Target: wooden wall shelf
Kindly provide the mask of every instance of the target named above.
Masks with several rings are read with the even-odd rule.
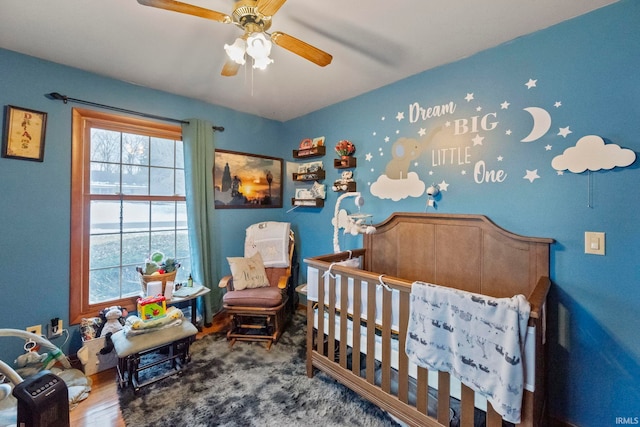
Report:
[[[293,158],[303,158],[320,157],[326,154],[326,146],[318,146],[307,149],[297,150],[293,150]]]
[[[293,180],[296,181],[309,181],[324,180],[326,175],[326,171],[324,170],[319,170],[318,172],[312,173],[293,173]]]
[[[355,157],[349,156],[346,158],[334,159],[334,167],[338,169],[353,168],[357,167],[357,160]]]
[[[313,199],[299,199],[293,198],[291,199],[293,207],[294,206],[305,207],[323,207],[324,205],[324,199],[319,198]]]
[[[333,187],[337,187],[339,189],[335,190],[334,188],[334,191],[339,192],[355,192],[357,187],[355,181],[352,181],[345,184],[335,183]],[[340,188],[343,186],[341,185],[346,185],[346,189]]]

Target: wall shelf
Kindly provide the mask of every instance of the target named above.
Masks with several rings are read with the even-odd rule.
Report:
[[[309,181],[324,180],[326,175],[326,174],[325,170],[320,170],[314,173],[293,173],[293,180],[298,182],[303,181]]]
[[[320,157],[326,154],[326,146],[317,146],[312,148],[297,150],[293,150],[293,158],[303,158]]]
[[[357,187],[355,181],[351,181],[344,184],[338,183],[340,182],[336,182],[332,188],[336,187],[339,189],[334,189],[334,191],[339,192],[355,192]],[[342,188],[343,185],[347,187],[346,188]]]
[[[357,160],[355,157],[351,156],[347,156],[346,158],[334,159],[334,167],[338,169],[353,168],[357,167]]]
[[[293,198],[291,199],[293,207],[294,206],[305,207],[323,207],[324,205],[324,199],[319,198],[313,199],[299,199]]]

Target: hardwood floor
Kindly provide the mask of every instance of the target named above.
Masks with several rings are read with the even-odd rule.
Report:
[[[124,427],[125,425],[119,406],[115,367],[91,376],[93,382],[91,391],[88,398],[83,401],[75,408],[70,413],[70,424],[74,427]],[[198,333],[196,339],[199,339],[208,334],[220,332],[227,328],[228,320],[226,316],[219,315],[214,318],[213,325]]]

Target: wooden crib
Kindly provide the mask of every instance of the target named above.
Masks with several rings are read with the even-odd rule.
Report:
[[[433,372],[410,363],[404,351],[409,317],[411,284],[416,280],[499,298],[523,294],[531,305],[527,342],[529,390],[524,391],[520,426],[543,426],[545,406],[544,366],[545,322],[544,308],[549,288],[549,251],[554,239],[526,237],[507,232],[482,215],[395,213],[377,226],[377,233],[364,236],[364,248],[348,252],[318,256],[304,260],[308,264],[307,341],[307,375],[312,378],[314,368],[323,371],[402,421],[413,426],[449,426],[454,403],[461,426],[473,426],[478,420],[478,398],[472,389],[462,384],[457,387],[448,372]],[[487,426],[502,426],[502,419],[487,401],[480,413]],[[349,258],[359,258],[362,269],[336,264]]]

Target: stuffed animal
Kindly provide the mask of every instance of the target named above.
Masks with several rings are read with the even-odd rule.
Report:
[[[42,370],[46,368],[45,362],[48,358],[48,354],[39,354],[34,351],[29,351],[17,357],[14,362],[16,367],[16,372],[23,377],[28,377],[34,375]]]
[[[104,321],[101,329],[97,337],[102,337],[107,335],[109,333],[114,333],[122,329],[124,322],[124,318],[126,315],[126,310],[119,306],[112,306],[101,311],[100,316]]]
[[[347,191],[349,187],[348,184],[352,182],[354,182],[353,175],[353,171],[343,171],[340,179],[335,181],[332,187],[333,191]]]

